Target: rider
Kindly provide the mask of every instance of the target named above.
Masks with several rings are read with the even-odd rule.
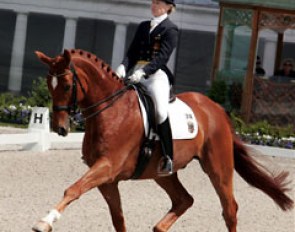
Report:
[[[156,108],[156,113],[157,131],[161,141],[163,157],[159,165],[158,171],[161,176],[169,175],[173,173],[173,147],[172,136],[168,114],[168,110],[170,86],[174,83],[173,76],[166,65],[173,51],[177,44],[178,36],[178,29],[176,25],[172,23],[168,17],[175,9],[175,4],[174,0],[152,0],[151,7],[151,11],[153,16],[152,20],[142,22],[138,27],[135,36],[123,61],[119,66],[116,71],[119,77],[125,78],[126,74],[130,72],[132,73],[128,78],[131,83],[140,83],[145,86],[149,94],[152,98]]]

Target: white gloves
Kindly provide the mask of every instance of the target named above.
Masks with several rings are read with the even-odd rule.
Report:
[[[128,82],[130,82],[135,84],[140,82],[141,79],[146,75],[144,71],[142,70],[144,69],[140,69],[136,70],[133,74],[126,78],[130,81]],[[116,70],[117,71],[115,71],[118,76],[119,77],[121,78],[125,78],[126,77],[126,73],[125,66],[122,64],[120,64]]]
[[[126,74],[125,66],[122,64],[120,64],[116,70],[117,71],[115,71],[118,76],[118,77],[123,78],[125,78]]]
[[[135,84],[140,82],[141,79],[146,75],[144,71],[142,70],[144,69],[139,69],[135,71],[132,75],[128,77],[128,79],[130,82]]]

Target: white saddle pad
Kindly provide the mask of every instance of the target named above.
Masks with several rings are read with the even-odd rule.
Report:
[[[189,106],[178,98],[173,102],[169,104],[169,106],[168,113],[171,126],[172,134],[173,139],[191,139],[195,138],[198,132],[198,124],[193,112]],[[148,127],[149,127],[147,118],[147,114],[144,106],[140,99],[138,97],[139,101],[141,110],[143,118],[144,128],[145,126],[145,133],[147,137],[148,131]]]

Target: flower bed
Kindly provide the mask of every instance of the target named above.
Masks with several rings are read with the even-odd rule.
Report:
[[[29,106],[24,106],[20,104],[17,108],[15,105],[3,106],[0,109],[0,121],[5,123],[14,124],[22,124],[26,125],[29,123],[31,114],[31,107]]]
[[[249,124],[245,124],[240,118],[233,114],[231,114],[231,118],[236,132],[242,140],[246,142],[251,144],[271,146],[284,148],[289,149],[295,149],[295,132],[292,124],[286,127],[282,127],[274,126],[265,121]]]
[[[267,146],[271,146],[284,148],[289,149],[295,149],[295,137],[287,137],[289,138],[283,137],[281,138],[277,137],[273,137],[269,135],[259,135],[259,133],[254,134],[256,135],[250,134],[241,134],[237,133],[243,141],[251,144]]]

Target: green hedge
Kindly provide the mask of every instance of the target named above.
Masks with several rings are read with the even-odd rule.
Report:
[[[51,100],[49,92],[47,88],[46,79],[42,78],[37,78],[39,79],[33,81],[32,88],[27,97],[13,94],[14,93],[4,93],[0,94],[0,121],[5,123],[18,124],[23,124],[25,125],[29,123],[30,116],[31,112],[31,107],[35,106],[44,107],[51,107]]]

